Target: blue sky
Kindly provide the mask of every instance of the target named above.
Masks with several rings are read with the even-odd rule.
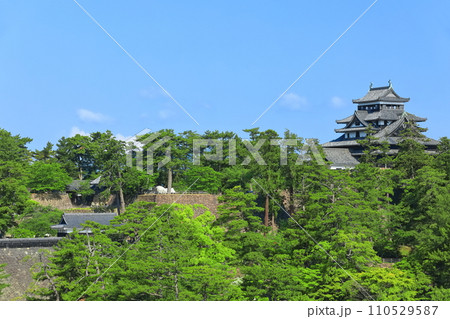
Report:
[[[298,1],[205,1],[137,1],[77,0],[82,5],[201,125],[195,124],[72,0],[0,0],[0,127],[17,134],[34,138],[30,148],[41,148],[48,140],[55,144],[59,138],[76,133],[110,130],[119,136],[130,136],[146,128],[155,131],[164,128],[172,128],[176,131],[232,130],[239,133],[253,122],[374,0],[334,1],[330,0]],[[385,86],[390,78],[398,95],[412,98],[406,106],[407,111],[427,118],[428,135],[433,138],[448,136],[450,89],[450,2],[445,0],[424,1],[380,0],[254,126],[283,132],[287,128],[303,137],[318,138],[323,142],[337,138],[335,120],[351,115],[355,108],[350,100],[364,96],[371,81],[376,86]]]

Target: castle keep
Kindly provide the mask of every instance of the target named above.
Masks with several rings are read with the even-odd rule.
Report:
[[[363,148],[357,141],[365,138],[370,127],[373,133],[372,134],[378,143],[388,142],[390,150],[388,154],[397,154],[399,147],[398,145],[403,138],[402,133],[407,127],[417,130],[417,137],[423,129],[419,129],[415,124],[421,122],[425,122],[426,118],[420,117],[405,111],[405,104],[411,99],[401,97],[394,91],[391,81],[389,81],[389,86],[381,87],[374,87],[370,86],[369,90],[365,96],[351,101],[357,105],[357,109],[352,115],[340,120],[336,120],[337,125],[342,123],[343,127],[335,129],[335,133],[342,133],[338,138],[322,145],[327,158],[332,163],[331,168],[350,168],[358,164],[358,160],[363,154]],[[428,152],[434,152],[439,142],[423,136],[414,138],[425,146]]]

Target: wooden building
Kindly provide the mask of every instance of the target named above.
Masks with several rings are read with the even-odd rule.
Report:
[[[390,80],[389,85],[382,87],[372,87],[371,83],[369,90],[365,96],[361,98],[352,100],[358,106],[353,114],[335,122],[344,126],[335,130],[336,133],[341,133],[340,137],[332,141],[322,144],[325,153],[328,161],[332,162],[331,168],[336,169],[353,168],[358,162],[358,160],[363,153],[363,148],[358,141],[365,138],[367,134],[370,125],[373,137],[377,143],[387,142],[390,148],[389,153],[393,155],[397,153],[399,148],[398,145],[404,137],[403,131],[408,128],[418,131],[414,139],[423,144],[428,152],[433,153],[436,149],[439,142],[426,137],[420,133],[426,129],[422,129],[415,123],[425,122],[426,118],[420,117],[405,111],[405,104],[411,99],[401,97],[394,90]]]
[[[110,223],[117,215],[116,213],[64,213],[59,224],[51,226],[52,229],[56,229],[58,232],[57,237],[64,237],[76,230],[80,233],[87,234],[91,234],[91,230],[82,226],[88,221],[90,221],[98,223],[102,225],[109,225]]]

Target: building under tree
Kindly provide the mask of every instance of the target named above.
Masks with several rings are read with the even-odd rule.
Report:
[[[358,160],[363,154],[364,148],[358,141],[364,139],[369,133],[372,137],[373,142],[378,144],[385,143],[389,144],[389,150],[388,154],[395,155],[399,149],[399,143],[404,139],[407,134],[425,146],[427,152],[434,153],[439,142],[433,139],[425,137],[422,133],[427,130],[419,127],[417,123],[426,121],[426,118],[420,117],[405,111],[405,103],[411,99],[401,97],[395,92],[389,80],[389,86],[381,87],[372,87],[371,83],[369,90],[365,96],[359,99],[354,99],[352,103],[357,104],[357,110],[351,115],[335,122],[344,126],[334,131],[343,134],[338,138],[322,145],[328,161],[332,162],[331,168],[335,169],[344,168],[351,168],[358,164]]]

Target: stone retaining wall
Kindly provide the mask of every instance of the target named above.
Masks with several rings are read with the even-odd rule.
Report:
[[[144,194],[137,197],[136,201],[141,201],[154,202],[158,204],[171,204],[175,201],[179,204],[189,204],[187,205],[201,204],[205,206],[211,213],[215,214],[217,213],[218,199],[218,195],[206,194]]]
[[[4,269],[6,273],[11,275],[4,281],[11,286],[4,289],[2,295],[0,295],[0,301],[10,300],[25,300],[24,294],[32,282],[32,278],[30,270],[33,265],[37,262],[42,261],[43,254],[39,252],[43,249],[53,250],[53,246],[62,238],[51,237],[49,238],[34,238],[12,239],[0,239],[0,264],[6,264]]]
[[[31,199],[35,201],[44,206],[51,206],[55,208],[63,210],[66,209],[70,209],[74,207],[70,199],[68,194],[64,193],[65,194],[49,193],[32,193],[31,195]]]
[[[11,276],[4,281],[11,286],[4,289],[2,295],[0,295],[0,301],[5,300],[24,300],[26,291],[30,286],[32,279],[30,270],[33,265],[45,257],[39,252],[43,249],[53,250],[53,248],[61,238],[53,237],[47,238],[22,238],[0,239],[0,264],[6,264],[5,268],[5,272]],[[204,194],[146,194],[137,196],[136,201],[141,201],[154,202],[159,205],[164,204],[170,204],[175,201],[180,204],[186,204],[190,205],[201,204],[205,206],[211,213],[216,214],[218,203],[218,195]],[[67,194],[32,194],[32,199],[46,206],[52,206],[61,210],[74,208]],[[204,209],[198,209],[194,211],[196,216],[202,213]]]

